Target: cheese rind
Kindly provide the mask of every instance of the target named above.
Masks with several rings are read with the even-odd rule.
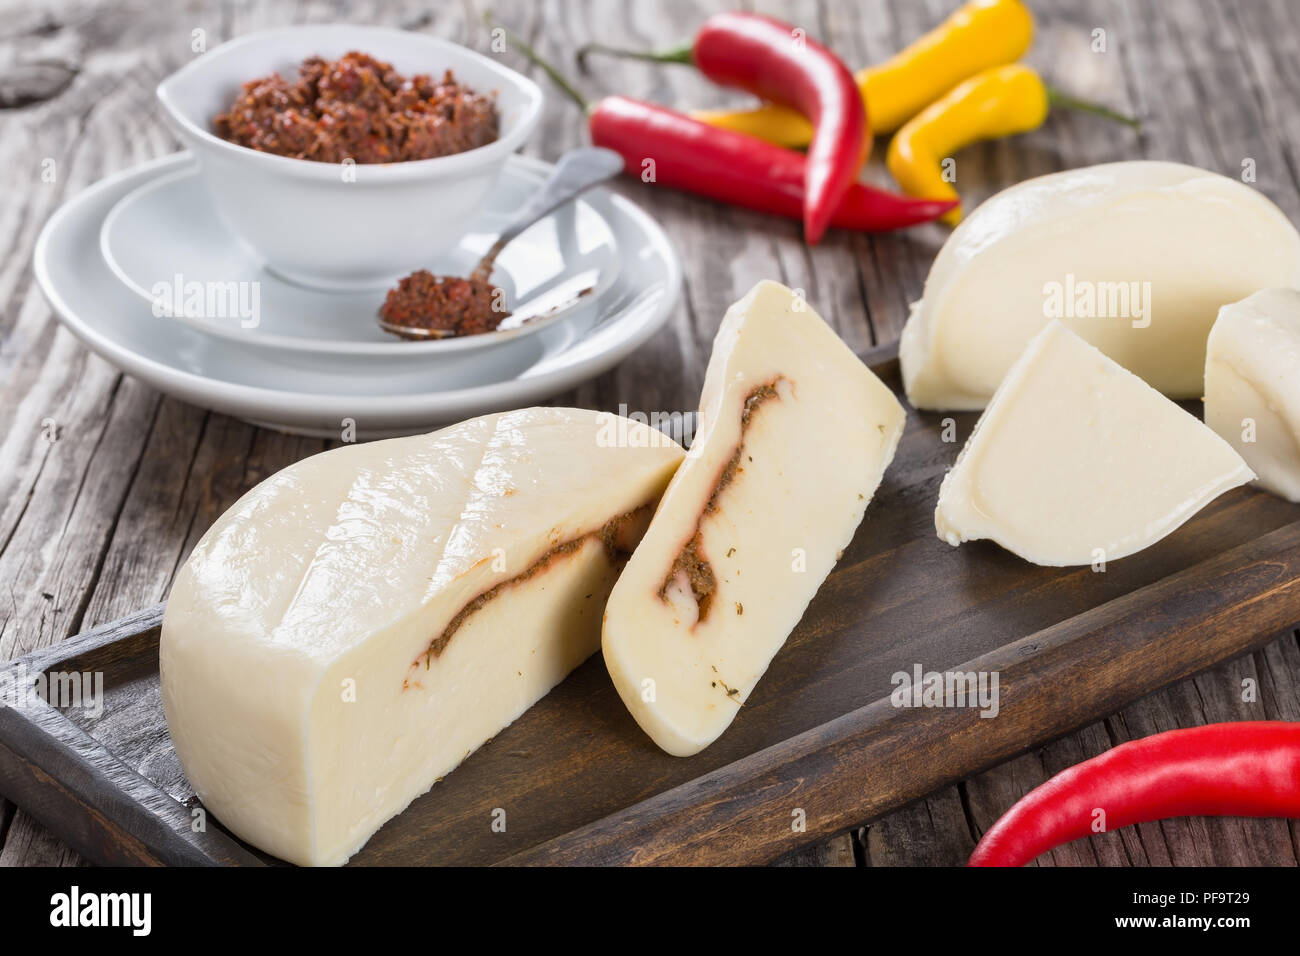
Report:
[[[1234,447],[1258,474],[1258,485],[1289,501],[1300,502],[1300,290],[1289,288],[1264,289],[1222,309],[1211,332],[1207,349],[1205,400],[1205,422]]]
[[[899,343],[906,396],[921,409],[982,409],[1027,342],[1054,317],[1163,393],[1179,399],[1202,396],[1206,338],[1219,308],[1263,287],[1300,284],[1300,235],[1278,208],[1253,187],[1188,165],[1136,160],[1072,170],[1022,182],[988,199],[951,234],[931,268],[921,301],[914,305]]]
[[[650,527],[618,581],[607,605],[602,648],[613,683],[640,726],[665,752],[685,756],[700,751],[719,736],[736,716],[855,532],[895,450],[906,416],[894,395],[799,297],[775,282],[762,282],[729,310],[717,334],[701,397],[700,426],[688,455],[667,489]]]
[[[164,615],[160,652],[163,698],[169,729],[187,776],[207,808],[238,836],[275,855],[300,864],[342,864],[380,826],[543,695],[597,648],[604,597],[684,452],[659,432],[609,415],[574,409],[526,409],[472,420],[428,435],[336,449],[292,465],[255,487],[213,525],[177,576]]]
[[[1254,475],[1239,455],[1210,428],[1055,321],[1035,337],[1006,376],[942,484],[935,516],[937,535],[955,546],[969,540],[990,539],[1032,563],[1051,566],[1089,565],[1119,559],[1148,547],[1172,532],[1219,494],[1251,480]]]

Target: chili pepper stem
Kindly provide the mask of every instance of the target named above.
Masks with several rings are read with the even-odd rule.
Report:
[[[693,48],[690,44],[659,51],[640,51],[614,47],[597,42],[591,42],[580,47],[576,53],[575,58],[580,70],[585,73],[588,69],[587,60],[591,53],[618,58],[665,64],[678,64],[691,65],[693,61]]]
[[[589,113],[591,109],[589,101],[568,78],[561,74],[555,66],[544,58],[528,43],[495,20],[490,11],[485,11],[482,16],[483,22],[490,28],[501,28],[508,42],[513,45],[532,63],[545,72],[552,82],[585,113]]]
[[[1141,129],[1141,122],[1139,118],[1127,115],[1111,109],[1099,103],[1078,98],[1065,93],[1049,84],[1046,88],[1048,93],[1048,100],[1051,107],[1084,112],[1126,125],[1134,129]]]

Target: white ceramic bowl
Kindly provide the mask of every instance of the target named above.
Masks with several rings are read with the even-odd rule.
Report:
[[[346,24],[295,26],[248,34],[215,48],[165,79],[156,94],[185,144],[192,150],[218,210],[233,230],[285,278],[308,285],[328,289],[384,287],[456,244],[482,209],[509,156],[525,142],[539,120],[543,98],[537,84],[489,58],[443,39],[394,29]],[[501,136],[491,144],[458,154],[413,162],[343,166],[264,153],[225,141],[211,132],[213,117],[229,107],[244,82],[277,71],[287,78],[296,77],[298,65],[312,54],[335,59],[354,49],[391,63],[403,75],[452,71],[459,80],[480,93],[496,93]]]

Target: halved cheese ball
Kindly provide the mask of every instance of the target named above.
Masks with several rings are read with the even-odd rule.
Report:
[[[851,539],[894,453],[906,416],[894,395],[803,301],[779,283],[762,282],[729,310],[717,334],[702,393],[699,428],[688,455],[669,486],[649,528],[616,585],[607,607],[602,648],[612,680],[637,722],[660,747],[673,755],[690,755],[706,747],[729,726]]]
[[[900,359],[907,397],[921,409],[981,410],[1029,340],[1054,318],[1171,398],[1196,399],[1202,396],[1206,340],[1219,308],[1264,287],[1300,284],[1300,235],[1277,207],[1252,186],[1190,166],[1163,162],[1131,161],[1077,169],[1025,181],[988,199],[951,234],[931,268],[921,301],[914,306],[901,338]]]
[[[938,535],[954,546],[974,539],[990,539],[1030,562],[1051,566],[1102,564],[1139,552],[1172,532],[1217,496],[1254,478],[1252,471],[1232,447],[1196,418],[1055,321],[1032,340],[1002,383],[941,486],[935,518]]]
[[[1258,485],[1292,502],[1300,502],[1300,289],[1265,289],[1222,309],[1210,335],[1207,353],[1205,400],[1206,423],[1229,442],[1258,474]]]
[[[211,527],[177,576],[164,615],[160,651],[163,703],[173,741],[189,780],[207,808],[239,837],[283,859],[300,864],[341,864],[388,820],[534,703],[598,647],[604,600],[684,453],[678,445],[647,426],[586,410],[538,408],[482,417],[424,436],[342,447],[294,464],[256,486]]]

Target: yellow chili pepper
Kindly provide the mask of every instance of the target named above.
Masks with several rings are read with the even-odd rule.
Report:
[[[937,200],[960,199],[946,173],[944,161],[956,151],[975,142],[1027,132],[1044,124],[1052,105],[1088,111],[1135,127],[1138,121],[1098,105],[1070,97],[1048,87],[1034,70],[1020,63],[991,68],[963,82],[907,122],[892,139],[886,157],[887,167],[906,195]],[[962,210],[959,205],[943,216],[943,221],[955,226],[962,218]]]
[[[856,75],[873,133],[891,133],[958,83],[990,67],[1014,62],[1028,50],[1034,33],[1034,16],[1021,0],[969,0],[940,25],[882,64],[859,71]],[[717,110],[697,111],[692,115],[709,123],[797,149],[809,145],[813,128],[802,115],[785,107],[768,105],[755,109],[740,111]]]
[[[957,150],[974,142],[1011,135],[1035,129],[1045,121],[1050,107],[1046,86],[1033,70],[1019,63],[988,70],[961,83],[910,120],[892,139],[887,154],[887,167],[905,194],[935,199],[958,199],[958,193],[945,175],[944,160]],[[943,216],[944,221],[954,225],[961,220],[962,211],[959,205]]]

